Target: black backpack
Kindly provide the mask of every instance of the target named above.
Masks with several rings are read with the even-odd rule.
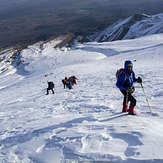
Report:
[[[124,72],[124,68],[121,68],[117,70],[116,75],[116,77],[117,81],[119,77],[123,72],[125,75],[125,80],[127,78],[126,75],[125,70]]]
[[[48,82],[48,86],[50,89],[54,88],[54,83],[52,82]]]

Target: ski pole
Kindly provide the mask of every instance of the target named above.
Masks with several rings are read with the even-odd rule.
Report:
[[[128,104],[128,89],[126,92],[126,104]]]
[[[141,82],[140,84],[142,89],[146,99],[146,101],[148,105],[150,112],[151,113],[152,113],[150,105],[148,99],[144,90],[143,84]]]

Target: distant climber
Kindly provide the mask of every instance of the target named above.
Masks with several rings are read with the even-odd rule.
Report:
[[[52,81],[48,81],[48,86],[46,95],[50,94],[49,93],[49,90],[51,90],[54,95],[54,89],[53,91],[54,87],[54,83]]]
[[[67,78],[66,76],[62,81],[64,88],[65,89],[66,88],[66,84]]]
[[[72,85],[77,84],[76,80],[77,80],[76,76],[72,76],[70,77],[69,78],[69,79],[72,83]]]
[[[134,86],[133,85],[134,82],[142,83],[142,81],[141,77],[136,78],[135,75],[134,71],[133,70],[133,65],[131,61],[125,61],[124,68],[123,70],[121,67],[121,69],[117,71],[116,75],[117,79],[116,85],[120,90],[123,95],[124,95],[123,104],[122,112],[129,112],[129,114],[134,115],[135,115],[134,108],[136,105],[136,100],[132,95],[132,94],[135,90]],[[130,102],[129,110],[128,108],[128,102]]]
[[[71,80],[67,79],[66,83],[66,87],[70,89],[72,89],[72,84]]]
[[[77,80],[76,76],[70,76],[69,78],[65,77],[62,81],[64,88],[65,89],[66,88],[71,89],[74,87],[71,87],[75,84],[77,84],[76,80]]]

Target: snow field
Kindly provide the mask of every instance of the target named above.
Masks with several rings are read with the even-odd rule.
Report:
[[[0,105],[0,120],[1,124],[0,133],[0,160],[9,163],[51,163],[74,162],[104,161],[121,162],[137,162],[141,161],[156,162],[161,162],[163,159],[163,144],[162,139],[163,135],[162,122],[163,112],[162,108],[163,94],[162,86],[163,82],[163,65],[162,63],[163,35],[160,34],[132,40],[119,41],[108,43],[91,43],[80,45],[75,49],[68,51],[59,51],[54,49],[52,43],[46,44],[42,50],[38,50],[38,46],[34,45],[22,52],[22,58],[24,61],[24,69],[16,69],[14,67],[0,74]],[[135,109],[137,116],[132,116],[121,113],[122,101],[123,97],[115,85],[115,71],[123,66],[125,60],[132,60],[134,65],[134,70],[137,75],[143,77],[143,84],[145,92],[150,103],[153,115],[149,114],[149,109],[143,92],[139,84],[135,84],[136,90],[134,94],[137,100],[137,105]],[[64,90],[61,81],[65,76],[70,76],[72,75],[78,76],[77,85],[71,90]],[[55,94],[45,95],[47,84],[51,79],[55,84]]]

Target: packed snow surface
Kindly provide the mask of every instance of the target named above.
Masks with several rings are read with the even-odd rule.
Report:
[[[92,162],[97,163],[106,162],[121,163],[133,163],[140,162],[163,163],[163,62],[163,34],[159,34],[143,37],[138,39],[118,41],[107,43],[95,43],[80,44],[74,49],[55,50],[53,42],[47,42],[42,48],[36,44],[22,51],[21,56],[21,64],[18,66],[8,64],[6,69],[4,62],[0,74],[0,149],[0,162],[9,163],[88,163]],[[135,91],[134,95],[137,100],[137,105],[135,108],[137,115],[133,116],[126,113],[121,113],[123,96],[115,86],[116,80],[115,74],[117,70],[123,66],[125,60],[133,60],[135,75],[142,77],[145,95],[139,83],[135,83]],[[61,80],[66,76],[68,77],[74,75],[78,78],[77,83],[72,90],[64,89]],[[47,81],[53,81],[55,84],[55,94],[46,95]],[[150,106],[149,108],[146,98],[148,99]]]

